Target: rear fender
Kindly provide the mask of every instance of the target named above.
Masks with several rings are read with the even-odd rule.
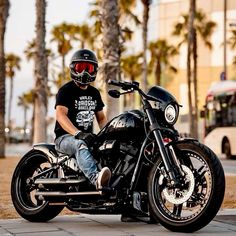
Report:
[[[58,158],[59,156],[56,150],[55,149],[55,144],[41,143],[37,143],[39,144],[34,144],[33,146],[33,150],[37,150],[42,152],[47,155],[47,158],[48,156],[50,162],[52,163],[56,163],[58,162]]]

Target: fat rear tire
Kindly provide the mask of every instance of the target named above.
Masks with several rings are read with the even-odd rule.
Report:
[[[34,222],[45,222],[50,220],[57,216],[62,210],[65,206],[61,206],[49,205],[48,201],[37,202],[37,200],[33,199],[33,194],[31,190],[29,190],[30,186],[26,182],[29,178],[33,176],[34,172],[42,165],[50,165],[47,157],[43,152],[32,150],[22,157],[22,158],[18,164],[13,174],[11,185],[11,195],[13,204],[16,210],[20,216],[29,221]]]

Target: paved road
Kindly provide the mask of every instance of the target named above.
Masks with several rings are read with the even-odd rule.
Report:
[[[119,215],[90,215],[83,214],[79,215],[60,216],[47,223],[31,223],[22,219],[6,220],[0,220],[0,235],[11,236],[9,235],[24,236],[39,236],[43,235],[48,236],[70,236],[74,235],[83,236],[155,236],[168,236],[177,235],[177,234],[169,231],[160,225],[147,224],[142,222],[122,223]],[[203,236],[207,235],[222,236],[236,236],[236,210],[226,210],[220,212],[212,222],[204,228],[190,235],[199,235]],[[191,234],[180,233],[178,235],[189,235]]]
[[[226,175],[227,174],[236,175],[236,160],[232,160],[220,159],[224,169]]]

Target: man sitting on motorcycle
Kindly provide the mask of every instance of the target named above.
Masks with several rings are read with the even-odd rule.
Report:
[[[108,167],[104,167],[101,171],[98,170],[96,161],[91,154],[89,148],[94,139],[94,135],[91,133],[93,124],[94,117],[96,117],[99,127],[101,128],[106,124],[107,120],[103,109],[104,105],[99,91],[91,85],[91,82],[95,81],[98,67],[98,63],[96,55],[91,51],[86,49],[82,49],[75,52],[72,57],[69,68],[70,68],[70,76],[72,80],[67,83],[60,88],[57,94],[55,107],[56,111],[56,122],[54,131],[56,136],[55,142],[57,150],[61,152],[66,153],[69,155],[75,155],[79,168],[90,181],[91,183],[95,185],[98,190],[108,185],[111,176],[111,172]]]

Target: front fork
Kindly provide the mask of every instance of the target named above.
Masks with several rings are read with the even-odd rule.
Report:
[[[180,178],[178,177],[184,177],[185,174],[181,167],[181,166],[177,158],[174,150],[172,146],[170,146],[166,147],[164,143],[162,135],[160,131],[160,127],[156,121],[156,120],[153,114],[151,106],[148,102],[148,101],[143,100],[144,109],[148,117],[150,124],[150,130],[153,134],[159,148],[160,153],[163,161],[166,172],[166,173],[169,177],[171,186],[175,186],[180,185]]]

